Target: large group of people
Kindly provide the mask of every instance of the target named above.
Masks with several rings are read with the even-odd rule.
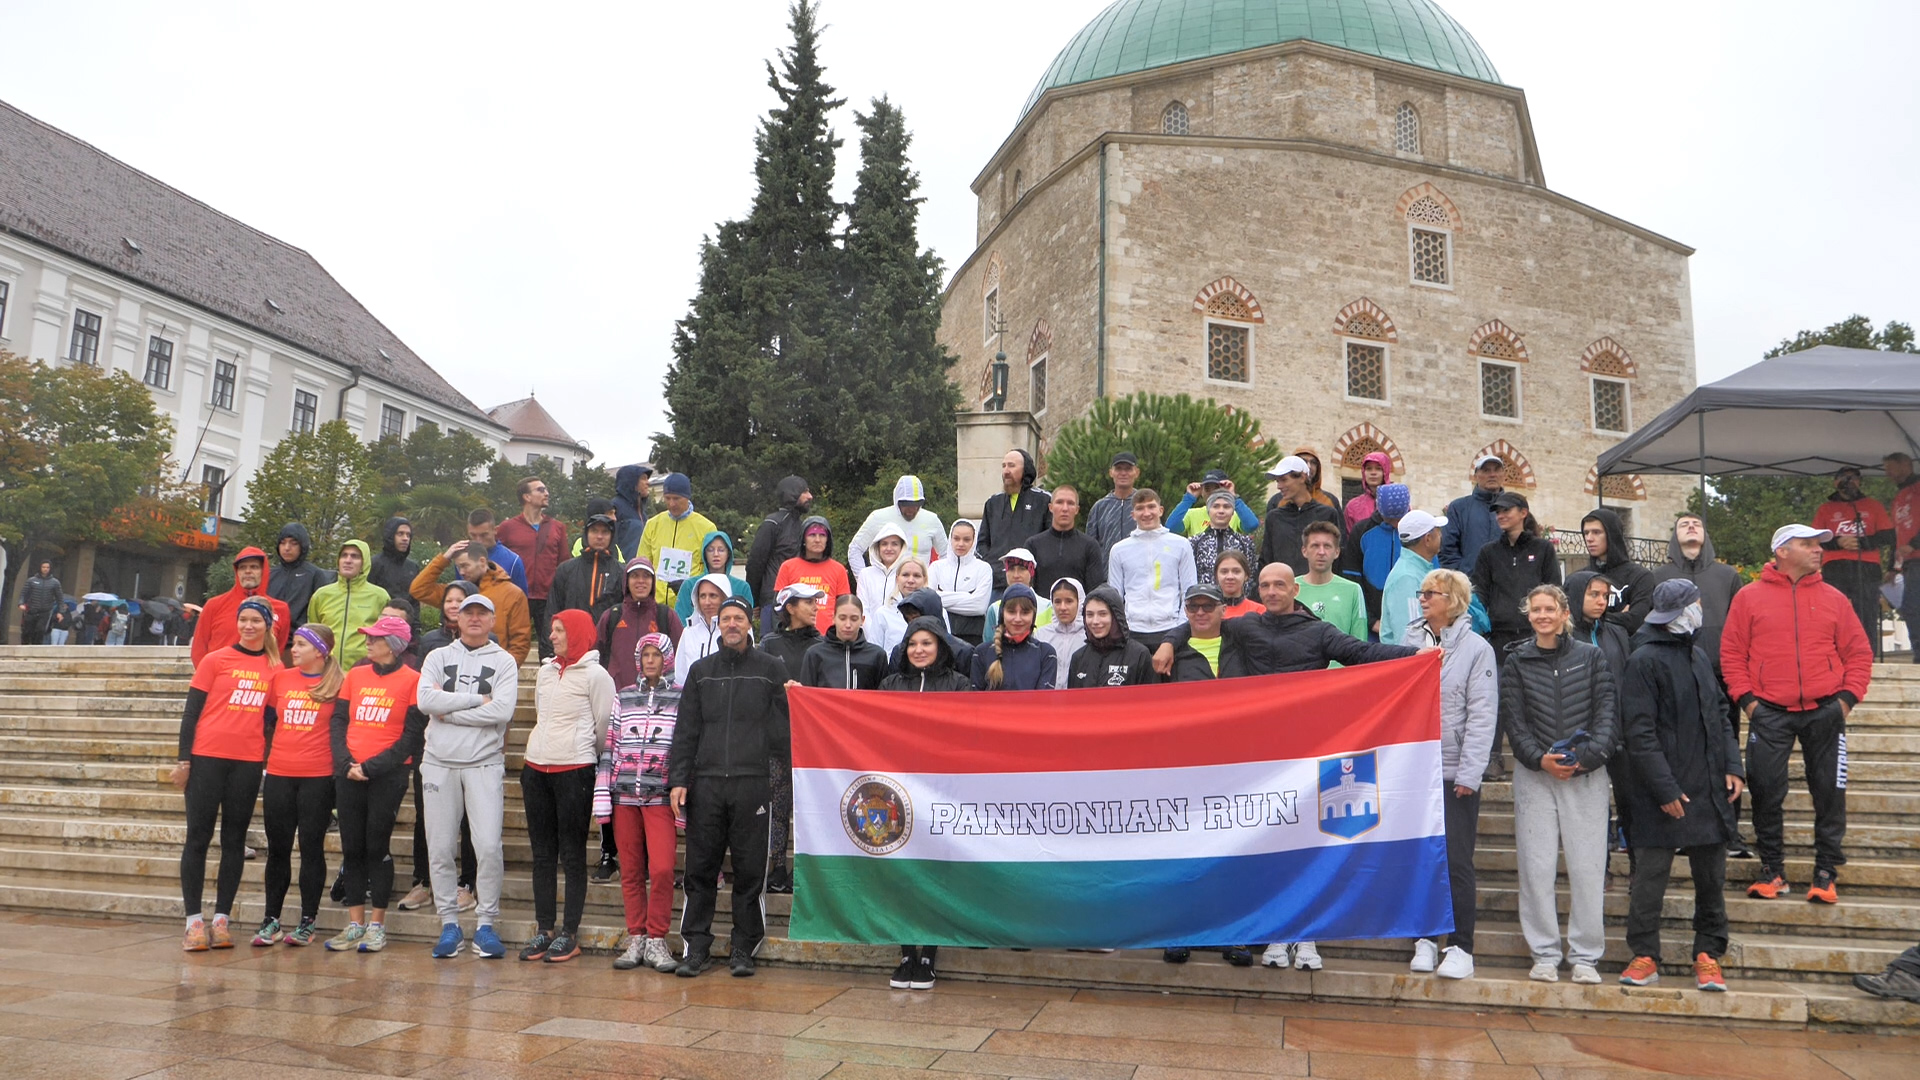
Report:
[[[1210,680],[1366,664],[1438,650],[1444,826],[1454,922],[1445,938],[1415,941],[1410,970],[1455,979],[1474,976],[1475,848],[1483,784],[1502,777],[1500,742],[1511,748],[1520,917],[1535,980],[1597,983],[1606,938],[1601,902],[1610,847],[1631,853],[1628,984],[1647,985],[1661,974],[1660,915],[1676,851],[1691,861],[1696,911],[1688,955],[1699,990],[1724,990],[1726,858],[1743,852],[1737,807],[1749,786],[1759,868],[1748,895],[1767,899],[1787,893],[1782,816],[1792,744],[1800,742],[1815,810],[1817,857],[1807,899],[1836,904],[1845,828],[1845,715],[1865,695],[1873,652],[1854,600],[1823,579],[1823,559],[1858,568],[1864,552],[1914,553],[1913,508],[1876,513],[1844,481],[1812,525],[1783,525],[1755,584],[1718,562],[1699,516],[1677,519],[1665,567],[1633,563],[1618,516],[1597,508],[1580,523],[1589,566],[1562,582],[1560,556],[1493,455],[1471,463],[1472,489],[1437,513],[1419,509],[1383,454],[1366,458],[1362,492],[1344,504],[1321,488],[1319,459],[1305,446],[1270,471],[1278,489],[1261,519],[1223,471],[1207,471],[1168,507],[1127,451],[1112,456],[1108,493],[1040,489],[1032,456],[1011,450],[980,517],[943,524],[908,475],[840,551],[803,478],[784,478],[740,565],[734,539],[695,509],[688,476],[663,476],[664,511],[646,515],[652,469],[621,469],[616,498],[591,504],[577,540],[547,510],[547,485],[531,477],[519,484],[520,512],[502,521],[475,510],[465,539],[422,565],[410,558],[410,523],[387,521],[378,557],[357,539],[342,546],[330,575],[311,566],[305,529],[283,530],[274,567],[257,547],[237,554],[233,590],[209,601],[199,628],[174,780],[185,791],[188,832],[180,866],[188,951],[228,947],[243,846],[264,772],[268,897],[254,945],[309,944],[326,876],[323,836],[330,812],[340,817],[348,924],[326,948],[378,952],[394,887],[391,833],[409,786],[416,804],[412,886],[399,908],[434,907],[444,928],[432,955],[506,956],[499,934],[506,748],[523,659],[538,648],[535,715],[519,777],[532,856],[535,933],[517,956],[552,963],[575,960],[588,881],[618,882],[629,938],[613,965],[696,976],[717,964],[713,923],[720,888],[732,881],[730,972],[749,977],[765,932],[762,896],[797,888],[787,857],[792,798],[787,692],[790,686],[945,693],[1069,689]],[[1191,943],[1164,950],[1173,964],[1205,945],[1239,966],[1320,968],[1317,942]],[[903,942],[893,987],[931,988],[937,949]],[[213,915],[202,917],[206,856],[217,827],[222,842]],[[296,840],[300,856],[298,924],[282,925]],[[666,945],[674,888],[685,890],[679,956]],[[438,608],[441,628],[422,636],[414,603]],[[1571,909],[1563,928],[1555,895],[1563,859]],[[675,881],[676,830],[685,830],[685,873]]]

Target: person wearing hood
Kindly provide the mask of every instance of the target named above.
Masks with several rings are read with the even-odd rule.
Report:
[[[1471,629],[1469,610],[1473,593],[1466,576],[1456,571],[1433,570],[1424,578],[1419,596],[1423,615],[1410,632],[1413,642],[1442,649],[1440,700],[1444,827],[1454,924],[1443,953],[1433,939],[1417,939],[1410,970],[1415,973],[1436,973],[1440,978],[1459,979],[1472,977],[1477,885],[1474,861],[1482,777],[1496,744],[1498,716],[1498,678],[1492,647]]]
[[[905,646],[905,628],[920,617],[934,618],[947,627],[944,608],[937,591],[929,587],[922,587],[898,598],[895,606],[900,625],[896,640],[888,649],[887,668],[892,670]],[[948,628],[949,644],[954,653],[956,665],[970,671],[971,659],[976,647],[958,639]],[[1043,604],[1036,622],[1035,634],[1039,634],[1039,626],[1051,616],[1050,606]]]
[[[455,568],[456,573],[490,601],[496,614],[496,628],[500,645],[518,662],[526,656],[533,639],[528,598],[490,558],[482,546],[472,541],[459,541],[430,560],[413,581],[410,591],[415,600],[422,604],[444,604],[445,590],[438,580],[450,562]]]
[[[893,670],[886,651],[866,639],[863,632],[864,613],[858,596],[845,594],[837,598],[833,606],[833,619],[826,634],[806,651],[801,661],[798,681],[806,686],[839,689],[874,689]],[[917,593],[906,600],[924,601],[925,597]]]
[[[890,590],[882,600],[882,605],[868,625],[872,642],[891,653],[904,641],[905,629],[910,617],[903,614],[901,606],[909,596],[924,593],[931,598],[934,610],[919,613],[944,615],[936,592],[928,587],[929,573],[922,561],[903,556],[896,565]]]
[[[971,645],[978,645],[984,636],[986,612],[992,600],[993,575],[990,568],[976,553],[977,528],[971,520],[957,519],[949,530],[948,540],[951,556],[938,559],[929,569],[931,586],[938,590],[946,620],[955,636]]]
[[[1035,638],[1055,648],[1057,666],[1055,687],[1069,687],[1069,666],[1074,654],[1086,644],[1086,627],[1083,616],[1086,591],[1082,583],[1071,577],[1059,578],[1052,586],[1048,610],[1042,613],[1035,630]]]
[[[314,592],[334,581],[334,574],[313,564],[309,559],[312,543],[307,528],[299,522],[291,522],[281,528],[276,544],[278,563],[268,577],[268,594],[286,604],[293,626],[309,622],[308,607]]]
[[[1439,557],[1439,567],[1471,574],[1480,549],[1498,539],[1503,534],[1492,504],[1494,497],[1503,492],[1506,466],[1503,459],[1493,454],[1484,454],[1475,461],[1473,470],[1474,488],[1448,505],[1445,512],[1447,524]]]
[[[1611,583],[1612,593],[1606,617],[1626,630],[1630,635],[1638,629],[1645,614],[1655,582],[1652,573],[1630,558],[1624,527],[1615,511],[1602,507],[1589,512],[1581,521],[1581,531],[1590,556],[1589,568],[1597,571]]]
[[[1492,504],[1501,533],[1498,539],[1482,547],[1470,561],[1469,574],[1475,593],[1492,623],[1487,639],[1497,657],[1530,634],[1525,611],[1525,597],[1537,584],[1561,585],[1562,576],[1559,561],[1551,541],[1540,535],[1539,525],[1531,514],[1528,502],[1519,492],[1503,491],[1493,497]],[[1580,594],[1570,593],[1570,598],[1578,607]]]
[[[750,604],[756,603],[756,585],[750,584],[751,574],[747,580],[734,575],[735,551],[731,538],[724,531],[716,529],[706,534],[701,544],[702,575],[720,575],[728,578],[732,595],[741,597]],[[675,601],[674,611],[684,621],[691,616],[693,608],[691,594],[683,594]],[[765,594],[769,602],[777,591]],[[762,626],[763,634],[774,627]]]
[[[1001,463],[1002,492],[987,498],[982,514],[978,542],[982,557],[994,568],[996,590],[1003,590],[1007,583],[999,561],[1007,552],[1022,545],[1027,538],[1046,528],[1049,516],[1049,493],[1036,487],[1037,467],[1032,457],[1024,450],[1016,448],[1007,452]]]
[[[650,480],[653,470],[650,463],[637,463],[622,466],[616,471],[613,501],[618,511],[615,538],[615,548],[620,551],[638,553],[648,515],[647,511],[650,492]]]
[[[1000,601],[1001,617],[990,640],[974,651],[970,667],[973,684],[979,690],[1019,690],[1052,689],[1056,687],[1057,658],[1052,646],[1036,639],[1033,632],[1038,610],[1038,598],[1031,588],[1023,584],[1015,583],[1008,586]]]
[[[672,972],[678,966],[665,941],[671,914],[677,846],[674,822],[667,795],[667,765],[681,692],[672,678],[673,643],[662,633],[647,633],[638,639],[631,658],[636,680],[619,687],[596,772],[592,814],[606,828],[610,825],[617,839],[624,915],[629,938],[625,952],[612,963],[615,970],[629,970],[645,965],[659,972]]]
[[[1385,483],[1374,494],[1374,511],[1343,543],[1342,574],[1359,583],[1366,603],[1371,627],[1377,636],[1381,617],[1382,591],[1402,548],[1397,533],[1399,521],[1411,508],[1410,490],[1406,484]]]
[[[1135,491],[1133,511],[1136,531],[1112,550],[1109,561],[1109,583],[1119,592],[1133,615],[1133,636],[1150,650],[1182,623],[1182,599],[1188,586],[1198,583],[1192,546],[1186,538],[1175,535],[1161,523],[1162,504],[1156,491],[1145,488]]]
[[[381,551],[373,558],[368,574],[368,580],[386,591],[390,597],[404,596],[409,593],[412,580],[419,573],[420,563],[410,557],[413,534],[411,522],[405,517],[395,516],[388,518],[383,527]]]
[[[1105,687],[1151,684],[1161,681],[1153,668],[1153,656],[1146,647],[1128,636],[1124,599],[1112,588],[1104,585],[1089,591],[1083,604],[1082,619],[1085,626],[1085,644],[1070,657],[1067,688]]]
[[[1422,616],[1417,593],[1428,572],[1433,569],[1450,518],[1433,516],[1424,511],[1410,510],[1401,517],[1396,530],[1401,549],[1382,590],[1379,636],[1383,643],[1395,644],[1403,641],[1409,626]]]
[[[902,652],[892,671],[879,683],[879,689],[894,692],[962,692],[974,690],[973,682],[956,667],[951,640],[938,620],[923,616],[909,625]],[[902,945],[901,961],[889,980],[892,989],[931,990],[936,982],[935,966],[937,946]]]
[[[881,527],[869,552],[874,558],[855,574],[855,592],[861,597],[866,610],[877,618],[883,604],[890,607],[897,594],[894,584],[894,577],[902,563],[910,557],[906,553],[907,540],[904,532],[897,526],[889,524]]]
[[[369,545],[354,538],[342,544],[338,558],[338,574],[335,580],[315,591],[309,603],[311,621],[328,626],[333,632],[341,665],[350,669],[366,655],[366,636],[354,632],[377,621],[389,599],[387,591],[369,581]]]
[[[696,580],[693,587],[695,601],[693,614],[689,617],[677,642],[674,660],[675,681],[682,685],[695,662],[711,654],[719,648],[720,638],[717,618],[722,603],[731,597],[730,582],[719,575],[706,575]]]
[[[1293,569],[1295,575],[1305,574],[1308,568],[1302,543],[1306,526],[1315,521],[1327,521],[1341,528],[1344,519],[1337,509],[1319,500],[1315,495],[1325,495],[1312,485],[1312,465],[1296,454],[1284,458],[1269,471],[1278,486],[1278,492],[1266,519],[1258,560],[1262,567],[1274,562],[1283,562]]]
[[[1080,503],[1077,488],[1064,484],[1055,488],[1050,497],[1048,527],[1028,537],[1022,545],[1034,554],[1036,560],[1035,583],[1045,588],[1063,577],[1074,577],[1086,583],[1089,590],[1105,583],[1106,574],[1106,552],[1085,533],[1075,528]]]
[[[1725,887],[1727,848],[1736,835],[1733,809],[1745,784],[1741,753],[1713,665],[1695,641],[1705,619],[1699,587],[1681,577],[1658,584],[1623,675],[1621,693],[1625,718],[1625,752],[1633,777],[1634,857],[1626,937],[1633,958],[1619,978],[1624,984],[1645,986],[1659,979],[1662,911],[1676,849],[1688,857],[1695,894],[1691,949],[1698,989],[1724,992],[1726,986],[1719,962],[1728,945]]]
[[[1822,545],[1825,551],[1821,569],[1825,582],[1849,598],[1873,647],[1874,659],[1880,660],[1883,649],[1878,624],[1883,573],[1881,551],[1893,547],[1897,534],[1892,516],[1880,501],[1861,492],[1861,472],[1857,467],[1845,466],[1835,473],[1835,489],[1814,513],[1812,528],[1833,532],[1833,538]]]
[[[580,955],[579,924],[584,910],[587,882],[585,835],[591,815],[600,747],[604,745],[616,693],[612,678],[600,664],[592,618],[583,610],[568,607],[555,613],[549,633],[556,654],[541,665],[536,681],[536,722],[527,739],[520,779],[532,858],[532,878],[536,932],[519,954],[522,961],[566,962]],[[564,914],[556,925],[557,871],[563,867],[567,884]]]
[[[848,543],[847,564],[855,578],[869,565],[872,546],[891,527],[903,538],[905,555],[926,562],[949,557],[948,536],[938,516],[924,508],[925,494],[923,485],[917,476],[903,475],[897,481],[893,491],[894,504],[872,511]]]
[[[1165,516],[1169,528],[1176,533],[1196,538],[1209,528],[1225,528],[1232,532],[1249,535],[1259,528],[1261,520],[1237,493],[1234,482],[1223,469],[1215,468],[1208,470],[1200,481],[1188,484],[1184,495]],[[1230,496],[1232,508],[1223,524],[1213,509],[1213,498],[1222,494]]]
[[[668,473],[662,482],[666,512],[654,515],[645,525],[639,553],[648,559],[657,571],[657,599],[668,606],[677,603],[678,589],[687,580],[703,576],[700,543],[717,528],[711,520],[696,510],[692,501],[693,488],[685,473]]]
[[[775,487],[777,510],[763,520],[755,532],[745,568],[745,582],[762,607],[761,622],[763,632],[772,629],[775,619],[771,599],[779,592],[777,577],[782,564],[802,553],[805,518],[810,514],[814,499],[804,478],[791,474],[783,479]],[[731,559],[731,544],[729,540],[729,563]]]
[[[620,605],[601,616],[597,628],[597,650],[612,661],[606,666],[617,687],[633,685],[637,675],[630,665],[641,638],[652,633],[661,633],[677,645],[685,623],[674,611],[660,607],[655,599],[655,577],[652,565],[643,556],[629,559],[624,568],[624,594]]]
[[[855,591],[845,565],[833,559],[831,526],[825,517],[815,515],[805,518],[802,524],[802,547],[799,555],[788,559],[779,566],[775,581],[776,591],[797,583],[807,583],[822,591],[827,597],[835,599]],[[831,607],[823,605],[817,625],[825,635],[831,624]]]
[[[280,647],[286,648],[292,625],[287,603],[269,593],[266,552],[256,547],[246,547],[236,554],[233,561],[234,583],[228,591],[207,600],[196,624],[190,648],[190,660],[196,667],[208,654],[236,643],[240,637],[235,618],[241,604],[251,598],[262,598],[268,602],[272,616],[272,631]]]
[[[590,621],[596,621],[621,603],[624,561],[614,549],[614,540],[617,524],[613,518],[600,514],[589,516],[583,524],[584,550],[578,555],[564,562],[555,570],[550,586],[547,609],[549,618],[563,610],[581,610],[587,613]]]
[[[1570,607],[1572,638],[1599,647],[1609,670],[1617,680],[1623,675],[1632,647],[1629,635],[1623,628],[1604,618],[1611,595],[1611,583],[1594,570],[1580,570],[1568,576],[1565,588]],[[1633,859],[1632,830],[1635,801],[1627,797],[1632,785],[1631,771],[1624,753],[1614,752],[1608,758],[1607,767],[1615,805],[1614,827],[1608,834]],[[1616,693],[1616,717],[1624,703]]]
[[[602,498],[587,499],[584,518],[589,520],[597,516],[604,517],[613,524],[614,533],[607,547],[614,555],[617,564],[622,564],[637,553],[637,549],[622,549],[618,543],[620,524],[618,504],[614,500]],[[568,558],[579,557],[588,547],[584,533],[573,538]]]
[[[1364,456],[1361,467],[1362,491],[1347,500],[1343,514],[1347,533],[1357,539],[1357,529],[1375,514],[1378,491],[1382,485],[1392,482],[1392,461],[1390,455],[1382,451],[1373,451]]]
[[[1341,511],[1341,501],[1323,489],[1324,477],[1322,463],[1316,451],[1309,444],[1294,448],[1291,456],[1305,462],[1305,489],[1311,501],[1336,511],[1336,523],[1341,525],[1344,531],[1344,515]],[[1280,490],[1270,497],[1267,508],[1269,514],[1287,499],[1285,490]]]
[[[1197,581],[1201,583],[1214,583],[1215,566],[1222,552],[1237,550],[1251,566],[1257,558],[1257,546],[1249,530],[1239,528],[1237,507],[1245,505],[1229,489],[1221,488],[1208,495],[1200,530],[1187,529],[1194,552]],[[1182,520],[1177,505],[1174,521]]]

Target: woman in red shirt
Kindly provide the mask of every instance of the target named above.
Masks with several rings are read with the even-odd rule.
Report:
[[[335,641],[330,627],[311,622],[293,631],[289,649],[290,666],[273,674],[265,721],[270,740],[263,794],[264,827],[267,839],[263,920],[251,943],[257,947],[271,946],[283,939],[293,946],[310,945],[326,879],[325,836],[332,818],[333,786],[328,724],[344,675],[335,652]],[[280,918],[292,875],[292,854],[297,835],[300,853],[300,919],[296,928],[283,934]]]
[[[250,596],[239,604],[235,616],[239,642],[210,652],[197,664],[183,713],[177,761],[170,781],[185,793],[187,832],[180,863],[183,906],[187,920],[183,950],[195,952],[232,947],[229,915],[242,878],[246,841],[266,755],[266,711],[273,673],[282,663],[273,630],[274,610],[264,598]],[[217,881],[215,913],[210,927],[203,919],[202,910],[207,852],[218,824],[222,849]]]
[[[391,614],[355,631],[368,637],[367,661],[350,669],[331,713],[331,749],[343,858],[343,891],[349,902],[349,927],[327,943],[329,949],[377,952],[386,946],[384,919],[393,888],[393,865],[388,853],[399,807],[414,774],[413,762],[422,749],[427,719],[415,704],[420,674],[404,662],[412,630],[404,618]]]

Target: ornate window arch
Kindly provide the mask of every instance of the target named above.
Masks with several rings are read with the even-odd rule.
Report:
[[[1501,321],[1496,318],[1476,329],[1469,338],[1468,353],[1477,360],[1482,418],[1496,421],[1517,422],[1522,421],[1522,367],[1529,359],[1524,339]]]
[[[1027,352],[1027,360],[1029,372],[1029,412],[1037,417],[1045,413],[1048,403],[1048,371],[1052,336],[1049,323],[1044,319],[1039,319],[1030,334]]]
[[[1583,490],[1587,495],[1618,501],[1646,501],[1648,494],[1644,480],[1640,474],[1612,474],[1600,478],[1596,466],[1590,466]]]
[[[1394,147],[1396,151],[1417,154],[1421,153],[1421,140],[1419,116],[1414,106],[1410,102],[1404,101],[1396,108],[1394,123]]]
[[[1402,194],[1397,203],[1397,211],[1407,226],[1410,284],[1450,290],[1454,287],[1453,237],[1461,229],[1461,219],[1457,208],[1446,195],[1430,183],[1422,183]]]
[[[1161,119],[1162,134],[1170,135],[1186,135],[1190,133],[1190,115],[1187,107],[1183,102],[1176,100],[1167,105],[1163,111]]]
[[[1205,376],[1208,381],[1244,385],[1252,383],[1255,327],[1265,321],[1257,296],[1231,277],[1221,277],[1200,290],[1194,301],[1194,308],[1203,315],[1206,368]]]
[[[1528,458],[1503,437],[1483,447],[1473,456],[1477,459],[1490,454],[1499,456],[1506,465],[1503,483],[1509,487],[1534,488],[1537,484],[1536,476]]]
[[[1379,452],[1387,454],[1391,462],[1393,475],[1405,477],[1406,467],[1401,450],[1390,436],[1370,422],[1362,422],[1341,435],[1334,445],[1333,452],[1338,468],[1359,471],[1367,454]]]
[[[991,344],[999,331],[1000,313],[1000,294],[1003,266],[1000,256],[995,253],[990,256],[983,280],[982,306],[983,324],[983,344]]]
[[[1344,395],[1348,401],[1390,405],[1390,349],[1397,340],[1397,331],[1390,317],[1368,298],[1362,298],[1347,305],[1335,317],[1335,332],[1339,335],[1345,384]]]
[[[1610,337],[1603,337],[1588,345],[1581,355],[1581,371],[1587,375],[1590,389],[1590,417],[1593,431],[1605,434],[1625,434],[1631,430],[1631,381],[1637,377],[1637,367],[1626,349]]]

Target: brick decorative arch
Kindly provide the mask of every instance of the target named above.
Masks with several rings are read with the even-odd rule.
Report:
[[[1333,452],[1336,467],[1344,469],[1359,470],[1367,453],[1382,452],[1389,456],[1394,475],[1405,477],[1406,467],[1401,450],[1390,436],[1370,422],[1363,422],[1341,435],[1334,445]]]
[[[1484,324],[1475,330],[1469,339],[1469,352],[1474,355],[1495,359],[1526,362],[1530,359],[1523,338],[1500,320],[1496,319]]]
[[[1428,199],[1446,215],[1446,221],[1425,221],[1429,224],[1442,225],[1459,233],[1463,228],[1463,219],[1457,207],[1448,197],[1430,182],[1424,182],[1403,193],[1398,199],[1395,212],[1398,219],[1407,220],[1416,204]],[[1416,223],[1420,223],[1420,219],[1415,217]]]
[[[1217,317],[1252,323],[1264,323],[1264,317],[1259,301],[1251,292],[1230,276],[1220,278],[1203,288],[1194,299],[1194,310]]]
[[[1504,484],[1509,487],[1533,488],[1537,486],[1535,472],[1526,457],[1506,439],[1502,438],[1482,448],[1473,455],[1476,459],[1491,454],[1499,456],[1506,464]]]
[[[1637,367],[1626,349],[1610,337],[1603,337],[1588,345],[1581,355],[1581,372],[1628,378],[1637,377]]]
[[[1585,482],[1584,491],[1587,495],[1618,501],[1645,501],[1648,497],[1646,486],[1640,474],[1611,474],[1603,478],[1598,475],[1597,466],[1590,466]]]
[[[1390,317],[1377,305],[1369,299],[1363,297],[1342,308],[1334,320],[1334,332],[1343,335],[1397,343],[1397,331]]]
[[[1050,354],[1052,335],[1049,323],[1044,319],[1040,319],[1036,323],[1030,335],[1027,352],[1027,360],[1029,365],[1044,354]]]

